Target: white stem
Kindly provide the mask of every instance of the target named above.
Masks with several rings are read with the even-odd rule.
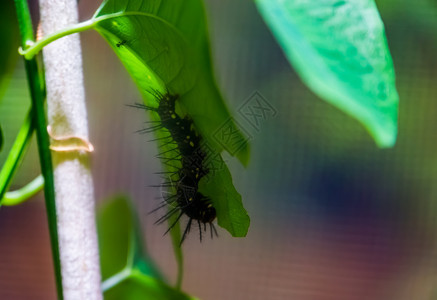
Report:
[[[62,274],[63,291],[65,300],[88,299],[86,300],[102,299],[98,246],[95,219],[95,203],[93,185],[89,163],[89,158],[86,152],[78,150],[67,152],[52,151],[53,157],[56,202],[58,223],[59,245]],[[48,122],[51,127],[52,135],[57,137],[74,136],[88,140],[88,130],[82,69],[82,62],[79,35],[75,34],[58,40],[45,47],[43,51],[47,91]],[[46,35],[78,22],[77,0],[40,0],[40,14],[42,34]]]

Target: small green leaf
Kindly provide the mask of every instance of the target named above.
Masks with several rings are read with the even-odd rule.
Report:
[[[128,200],[121,196],[113,199],[109,201],[100,209],[97,221],[99,237],[100,254],[102,278],[106,279],[126,268],[132,268],[135,266],[139,267],[143,273],[157,278],[162,280],[162,277],[155,267],[150,257],[143,251],[142,242],[140,236],[140,231],[137,227],[138,223],[133,213]]]
[[[121,196],[108,201],[101,209],[98,215],[98,227],[102,276],[105,281],[103,285],[105,293],[105,299],[119,299],[130,300],[143,299],[160,300],[173,299],[177,300],[194,299],[175,289],[167,285],[153,263],[151,258],[142,250],[142,242],[140,238],[140,231],[138,228],[138,224],[128,200]]]
[[[214,78],[211,61],[204,8],[201,0],[170,0],[166,1],[156,0],[133,0],[129,1],[111,0],[106,0],[95,14],[95,29],[106,39],[127,69],[139,88],[147,105],[156,106],[157,102],[150,93],[153,89],[164,92],[168,89],[172,92],[180,95],[180,101],[184,109],[194,121],[200,132],[216,150],[220,152],[224,149],[230,149],[231,145],[217,143],[213,136],[223,125],[231,120],[230,114],[217,88]],[[230,154],[236,155],[243,164],[247,165],[249,154],[249,147],[246,142],[239,152]],[[246,140],[234,123],[230,122],[235,134],[234,138],[241,141]]]
[[[373,136],[377,144],[381,147],[390,147],[394,145],[397,133],[398,95],[395,85],[395,75],[392,60],[387,45],[383,24],[373,0],[352,1],[348,0],[333,0],[323,1],[301,0],[256,0],[258,9],[283,49],[288,59],[305,83],[319,96],[359,120]]]
[[[105,300],[136,300],[140,299],[145,300],[190,300],[188,299],[195,300],[195,298],[190,297],[183,293],[170,287],[162,282],[150,276],[140,273],[134,269],[130,276],[125,280],[105,293]]]

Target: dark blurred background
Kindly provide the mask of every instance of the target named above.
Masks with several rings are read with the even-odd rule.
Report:
[[[247,238],[231,238],[225,230],[219,229],[220,238],[200,243],[195,230],[184,244],[185,266],[184,291],[203,299],[385,300],[420,300],[437,299],[437,139],[437,4],[433,1],[409,1],[381,0],[377,3],[384,21],[397,75],[397,85],[401,99],[398,142],[393,149],[379,150],[359,123],[317,97],[305,87],[287,61],[257,12],[253,2],[242,0],[206,0],[217,81],[236,119],[251,133],[252,153],[250,166],[244,170],[234,158],[227,157],[236,186],[251,217],[251,226]],[[111,195],[123,193],[132,197],[142,222],[148,250],[170,279],[174,281],[176,269],[169,238],[162,236],[167,227],[153,225],[158,215],[146,215],[157,203],[158,190],[146,186],[161,182],[153,172],[160,170],[160,163],[153,157],[157,153],[156,144],[146,142],[147,137],[132,133],[143,126],[144,113],[125,106],[141,99],[139,93],[113,52],[95,31],[81,34],[91,140],[97,149],[92,157],[96,197],[100,206]],[[44,202],[40,193],[34,200],[17,207],[0,209],[0,299],[56,299]],[[5,134],[5,146],[0,155],[2,163],[24,117],[29,101],[23,66],[20,60],[0,108],[0,118]],[[278,113],[264,120],[256,131],[236,112],[254,92],[258,92]],[[12,188],[20,187],[39,173],[36,147],[33,143]],[[86,20],[92,16],[101,1],[80,1],[80,20]]]

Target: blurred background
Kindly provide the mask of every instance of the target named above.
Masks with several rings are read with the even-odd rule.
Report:
[[[250,166],[244,170],[234,158],[226,157],[236,186],[251,217],[251,226],[247,238],[232,238],[225,230],[219,229],[219,239],[206,239],[200,244],[195,229],[184,243],[185,264],[184,291],[203,299],[383,300],[420,300],[437,299],[437,74],[437,4],[433,1],[378,0],[377,4],[386,26],[387,35],[397,74],[397,85],[401,99],[398,142],[393,149],[379,150],[363,127],[356,121],[315,96],[299,80],[257,12],[253,2],[244,0],[206,0],[217,81],[235,117],[251,135],[252,153]],[[132,198],[141,222],[148,251],[171,281],[176,278],[176,266],[168,236],[162,237],[167,227],[152,225],[159,216],[146,214],[158,205],[159,190],[147,186],[160,183],[159,176],[152,174],[161,169],[155,144],[146,142],[148,137],[133,133],[142,127],[146,117],[143,112],[125,106],[141,99],[139,93],[113,52],[96,32],[81,33],[91,140],[96,149],[92,159],[96,198],[99,206],[110,196],[125,193]],[[0,299],[56,299],[47,225],[43,197],[40,193],[36,198],[18,207],[0,208]],[[5,136],[5,145],[0,157],[1,166],[28,109],[29,101],[23,64],[19,61],[0,107],[0,120]],[[256,130],[237,112],[256,91],[277,113],[264,118]],[[32,180],[39,172],[36,146],[33,142],[12,187],[17,188]],[[89,19],[100,4],[99,0],[80,1],[80,20]]]

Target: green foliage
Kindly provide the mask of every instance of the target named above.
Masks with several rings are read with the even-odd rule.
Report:
[[[242,204],[241,196],[234,188],[231,175],[220,154],[224,150],[235,156],[246,166],[249,158],[249,145],[235,124],[215,83],[211,61],[204,8],[201,0],[129,0],[105,0],[91,20],[54,34],[35,44],[24,56],[30,60],[46,43],[68,34],[94,28],[105,38],[137,84],[147,106],[158,106],[152,91],[179,93],[178,114],[191,116],[208,147],[206,151],[213,159],[207,167],[212,171],[199,182],[199,191],[210,197],[217,211],[218,224],[237,237],[246,236],[250,220]],[[386,42],[383,25],[373,1],[350,2],[338,0],[321,1],[257,0],[258,8],[304,82],[318,95],[361,121],[382,148],[392,146],[396,139],[398,98],[392,61]],[[137,221],[127,200],[122,196],[106,204],[98,216],[100,252],[105,299],[193,299],[168,285],[143,248]],[[26,62],[31,85],[37,130],[42,169],[47,182],[46,195],[54,251],[55,265],[59,263],[56,245],[57,236],[53,225],[56,218],[54,206],[49,204],[54,200],[51,162],[42,104],[44,95],[39,82],[40,72],[34,59]],[[14,153],[23,153],[34,124],[29,115],[17,139],[17,149]],[[0,196],[6,189],[15,169],[18,158],[0,172]],[[2,91],[1,83],[8,71],[11,49],[3,47],[0,53],[0,96]],[[30,16],[22,15],[22,43],[32,39]],[[178,244],[181,237],[179,223],[171,231],[173,243]],[[174,247],[180,273],[182,269],[182,252],[180,247]],[[3,39],[13,45],[13,31],[4,31]],[[1,4],[0,14],[11,15],[6,7],[10,1]],[[232,134],[231,138],[217,139],[222,130]],[[157,120],[158,116],[151,112],[151,118]],[[2,133],[0,128],[0,149],[2,145]],[[177,286],[182,282],[179,275]],[[162,137],[162,131],[156,134]]]
[[[98,215],[98,228],[102,277],[107,280],[102,284],[105,291],[105,299],[146,299],[176,299],[193,299],[179,291],[172,288],[165,283],[161,274],[159,273],[151,259],[143,249],[138,223],[127,199],[121,196],[105,202]]]
[[[156,90],[165,93],[167,89],[180,95],[179,108],[181,114],[186,113],[192,118],[197,128],[211,149],[211,156],[219,157],[219,153],[224,149],[235,155],[246,165],[249,155],[249,149],[246,140],[235,126],[215,83],[212,70],[204,9],[201,0],[188,0],[150,1],[136,0],[128,1],[106,0],[94,16],[94,27],[110,44],[138,86],[148,106],[157,106],[157,102],[150,92]],[[234,236],[246,236],[250,221],[241,202],[241,197],[233,186],[231,175],[220,156],[216,165],[221,171],[210,176],[207,190],[212,191],[223,190],[218,197],[213,191],[208,194],[217,209],[219,225],[226,229]],[[214,137],[224,125],[232,133],[232,137],[218,142]],[[241,146],[239,151],[232,151],[236,145]],[[152,114],[152,118],[159,118]]]
[[[120,196],[110,200],[100,210],[98,216],[98,226],[100,251],[101,269],[103,279],[106,279],[123,269],[127,266],[131,268],[141,266],[142,273],[161,279],[161,276],[154,266],[147,254],[142,251],[142,243],[139,230],[138,225],[131,208],[128,200],[124,197]]]
[[[36,58],[25,60],[25,65],[31,98],[32,108],[28,117],[20,132],[7,160],[7,161],[13,164],[19,160],[12,157],[18,154],[15,150],[23,151],[20,149],[14,149],[15,146],[23,148],[24,143],[20,146],[21,141],[29,140],[24,135],[31,135],[34,125],[36,132],[41,170],[44,178],[44,190],[46,207],[54,267],[58,299],[63,300],[61,271],[57,227],[57,220],[54,185],[54,175],[51,154],[49,147],[50,143],[47,131],[47,125],[44,106],[45,94],[45,84],[42,70],[38,65]],[[15,0],[15,4],[22,46],[24,47],[28,42],[34,41],[32,22],[28,5],[27,0]],[[5,165],[0,175],[3,175],[6,165]],[[4,180],[0,180],[2,185]]]
[[[206,177],[201,179],[199,191],[203,194],[210,197],[213,201],[214,207],[216,208],[218,224],[222,227],[227,229],[234,237],[242,237],[246,236],[248,229],[248,224],[250,224],[250,219],[242,204],[242,196],[234,189],[230,189],[225,187],[232,186],[231,175],[227,168],[220,168],[220,163],[216,163],[212,168],[215,168],[214,176]],[[217,158],[221,160],[221,156]],[[221,162],[223,166],[225,162]],[[206,184],[206,180],[210,180]],[[234,201],[229,201],[230,198]]]
[[[0,99],[2,98],[11,77],[11,75],[18,58],[17,50],[19,45],[18,34],[18,28],[16,20],[14,8],[13,1],[0,1],[0,28],[7,28],[7,30],[0,30],[0,39],[2,42],[2,47],[0,47]]]
[[[238,142],[245,146],[236,154],[242,163],[246,164],[248,160],[249,150],[244,138],[233,123],[232,126],[235,132],[234,141],[229,141],[224,145],[218,143],[212,138],[222,125],[231,119],[231,115],[227,109],[215,83],[212,70],[204,8],[201,0],[191,0],[183,1],[175,0],[163,1],[155,0],[151,1],[137,0],[128,1],[112,0],[106,0],[95,14],[96,24],[95,28],[108,41],[137,84],[147,104],[153,106],[157,105],[155,99],[149,92],[153,89],[165,92],[167,88],[171,91],[180,95],[183,108],[195,122],[200,132],[216,150],[220,152],[224,149],[232,149],[232,142]]]
[[[395,85],[395,75],[392,61],[385,38],[384,27],[373,0],[355,1],[351,2],[338,0],[320,1],[300,0],[302,1],[257,0],[258,9],[271,29],[289,59],[304,82],[319,96],[361,121],[371,134],[380,147],[390,147],[394,145],[397,133],[398,96]]]
[[[2,150],[4,141],[3,131],[2,130],[0,126],[0,151]]]
[[[33,123],[32,114],[30,112],[20,129],[17,136],[3,165],[0,172],[0,207],[2,204],[3,199],[4,201],[4,196],[8,189],[17,170],[23,159],[31,139],[32,134],[34,129],[32,123]]]
[[[25,202],[30,199],[44,187],[44,178],[40,175],[23,187],[18,190],[12,191],[7,192],[4,196],[2,200],[2,205],[7,206],[14,206],[19,205]]]
[[[126,300],[136,300],[140,299],[145,300],[183,300],[196,299],[180,292],[149,276],[142,274],[135,269],[127,279],[112,289],[105,293],[105,300],[117,300],[121,299]]]

